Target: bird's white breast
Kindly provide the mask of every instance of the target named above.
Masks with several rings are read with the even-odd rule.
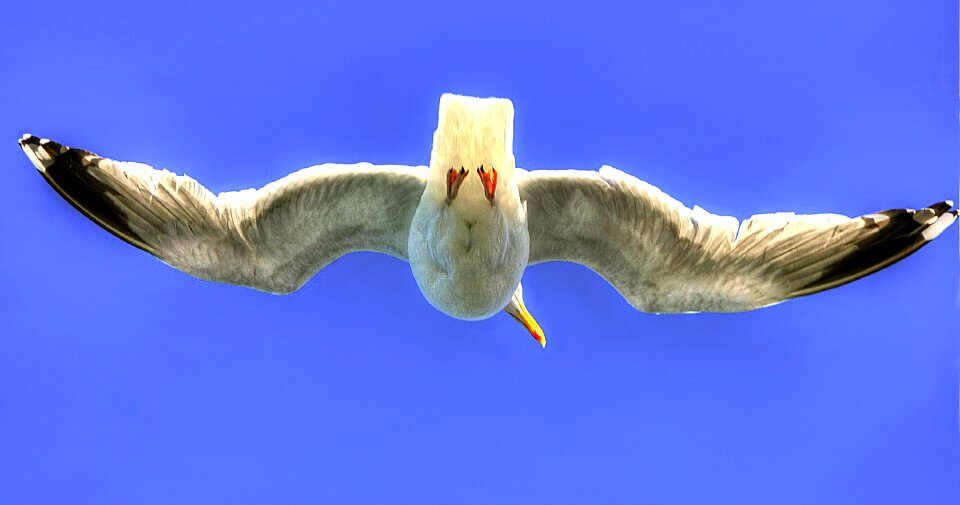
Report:
[[[413,219],[408,247],[411,268],[423,294],[434,307],[454,317],[473,320],[487,318],[500,311],[509,301],[519,282],[527,263],[529,252],[529,237],[524,213],[511,217],[504,215],[499,208],[490,206],[483,212],[460,213],[456,209],[456,202],[449,206],[442,202],[422,201]]]

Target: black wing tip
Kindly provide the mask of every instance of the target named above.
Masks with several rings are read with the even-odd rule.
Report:
[[[888,217],[892,224],[896,225],[889,233],[879,233],[877,239],[902,239],[908,237],[913,237],[921,241],[917,248],[932,240],[938,236],[958,218],[958,209],[954,209],[954,200],[944,200],[918,210],[910,209],[893,209],[877,213],[872,216],[881,215]],[[876,227],[876,222],[869,222]],[[863,220],[871,216],[863,216]]]
[[[63,151],[64,146],[45,138],[41,138],[28,133],[23,135],[18,142],[21,148],[38,170],[43,173],[53,165],[57,156]]]
[[[128,243],[153,254],[143,237],[139,236],[130,226],[123,210],[118,206],[117,199],[107,195],[117,195],[117,191],[99,180],[91,171],[96,170],[102,158],[82,149],[71,148],[55,142],[26,133],[19,141],[21,147],[49,185],[77,210],[111,233]]]
[[[79,155],[81,158],[85,156],[100,157],[92,153],[81,149],[69,147],[46,138],[38,137],[29,133],[25,133],[19,140],[18,143],[24,152],[40,172],[45,173],[52,165],[56,164],[57,158],[68,153]]]
[[[887,267],[912,254],[934,239],[958,219],[958,209],[953,209],[953,201],[945,200],[919,210],[909,209],[894,209],[860,217],[871,227],[875,227],[877,231],[857,245],[857,251],[844,258],[823,273],[820,278],[795,290],[791,297],[808,295],[843,285]],[[877,216],[883,216],[886,218],[878,221]]]
[[[18,142],[21,147],[28,146],[32,148],[44,147],[48,149],[57,151],[61,149],[69,149],[69,148],[49,139],[36,136],[26,132],[19,140]]]
[[[954,202],[951,200],[945,200],[929,206],[929,208],[935,212],[938,217],[945,213],[949,213],[954,206]],[[952,211],[955,213],[958,211],[954,210]]]

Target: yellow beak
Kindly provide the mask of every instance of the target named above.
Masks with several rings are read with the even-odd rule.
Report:
[[[540,344],[543,349],[546,345],[546,338],[541,328],[537,322],[527,310],[521,298],[515,294],[511,301],[504,310],[506,312],[523,325]]]

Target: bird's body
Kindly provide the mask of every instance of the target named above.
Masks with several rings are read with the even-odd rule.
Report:
[[[410,231],[409,260],[414,276],[426,299],[436,308],[455,317],[471,320],[487,318],[502,310],[517,287],[527,263],[529,237],[525,220],[510,219],[493,207],[481,208],[476,215],[462,215],[448,205],[422,201],[414,217]]]
[[[698,207],[689,209],[656,188],[609,166],[597,172],[573,170],[527,171],[516,168],[513,152],[513,106],[509,100],[443,95],[429,166],[323,165],[304,169],[260,189],[214,195],[192,179],[137,163],[119,162],[25,134],[20,145],[49,184],[76,208],[116,236],[197,277],[278,293],[291,293],[338,256],[360,250],[376,251],[408,260],[421,292],[435,308],[460,319],[483,319],[503,310],[518,320],[545,346],[544,334],[524,306],[520,278],[528,264],[557,260],[579,262],[606,278],[636,309],[661,313],[750,310],[838,286],[888,266],[927,244],[958,218],[949,200],[920,210],[898,209],[853,218],[837,215],[762,214],[745,220],[711,214]]]
[[[454,317],[473,320],[487,318],[503,309],[517,288],[529,254],[529,237],[525,210],[520,201],[517,187],[513,180],[512,132],[513,110],[508,100],[482,99],[445,95],[441,100],[439,123],[431,155],[430,174],[425,191],[412,221],[409,242],[409,262],[420,289],[434,307]],[[486,197],[481,178],[472,172],[484,164],[498,173],[493,201]],[[464,175],[455,197],[448,200],[448,187],[444,177],[451,170],[458,174],[462,168]]]

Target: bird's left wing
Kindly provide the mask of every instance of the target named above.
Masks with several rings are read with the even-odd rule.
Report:
[[[577,262],[587,266],[608,280],[633,305],[642,311],[667,313],[707,311],[726,312],[750,310],[845,284],[900,260],[932,240],[957,219],[957,210],[951,210],[952,202],[944,202],[916,211],[909,209],[892,210],[853,218],[834,214],[802,215],[787,213],[757,215],[741,222],[737,218],[710,214],[697,206],[691,210],[653,186],[609,166],[595,172],[571,170],[522,172],[516,176],[521,198],[526,201],[530,238],[530,264],[554,260]]]
[[[207,280],[248,286],[263,291],[283,293],[293,292],[327,264],[345,253],[363,250],[380,252],[406,259],[409,227],[426,183],[426,169],[422,167],[329,164],[303,169],[257,190],[222,193],[215,195],[191,178],[137,163],[116,161],[25,134],[19,144],[49,184],[79,211],[119,238],[150,253],[179,270]]]

